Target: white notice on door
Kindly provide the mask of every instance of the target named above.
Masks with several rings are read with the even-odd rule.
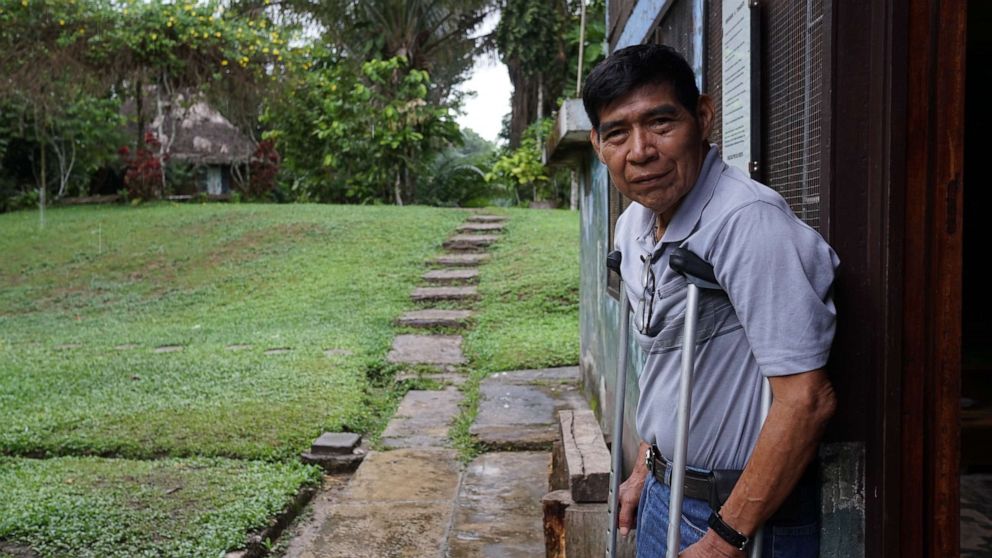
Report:
[[[747,0],[723,0],[722,114],[722,156],[728,164],[740,168],[749,174],[749,164],[752,160],[751,143],[751,13]]]

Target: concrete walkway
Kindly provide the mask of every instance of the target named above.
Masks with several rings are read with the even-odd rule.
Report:
[[[558,409],[586,407],[578,391],[578,368],[500,373],[484,380],[480,388],[478,417],[470,433],[491,451],[464,465],[451,445],[449,431],[461,412],[463,365],[468,362],[461,350],[462,337],[456,333],[472,325],[472,304],[479,297],[474,285],[480,275],[477,267],[489,260],[485,251],[497,242],[507,220],[498,216],[474,215],[444,245],[449,252],[427,263],[434,267],[422,276],[427,285],[410,294],[420,308],[397,318],[397,325],[419,329],[425,333],[397,335],[387,360],[416,369],[399,375],[398,382],[422,376],[438,381],[442,390],[409,390],[379,440],[383,451],[370,452],[350,481],[335,477],[314,500],[312,519],[290,543],[285,555],[290,558],[473,557],[531,557],[545,554],[541,499],[548,491],[548,473]]]

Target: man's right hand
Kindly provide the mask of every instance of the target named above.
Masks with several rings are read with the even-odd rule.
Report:
[[[620,485],[618,499],[619,504],[618,523],[620,535],[626,536],[636,523],[636,514],[644,484],[649,473],[642,457],[650,447],[647,443],[641,442],[638,451],[639,458],[630,476]]]

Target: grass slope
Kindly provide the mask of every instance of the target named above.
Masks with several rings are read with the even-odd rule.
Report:
[[[500,242],[494,246],[492,261],[481,268],[479,289],[483,299],[478,305],[476,326],[466,337],[465,349],[474,369],[486,372],[570,365],[577,364],[579,356],[578,308],[579,302],[579,217],[577,212],[529,210],[509,210],[510,219]]]
[[[461,212],[428,208],[232,205],[157,205],[135,208],[75,208],[50,211],[47,228],[40,232],[31,213],[0,214],[0,417],[0,453],[20,455],[112,455],[134,458],[195,455],[274,459],[292,457],[322,430],[374,430],[384,411],[382,401],[369,399],[369,382],[382,373],[392,333],[391,321],[411,305],[407,297],[423,270],[422,263],[465,216]],[[182,352],[158,354],[155,346],[183,344]],[[265,348],[292,347],[292,353],[268,356]],[[231,352],[225,346],[251,343],[252,349]],[[328,358],[326,348],[346,352]]]

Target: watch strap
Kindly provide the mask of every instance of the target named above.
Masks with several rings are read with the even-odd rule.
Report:
[[[709,517],[708,522],[709,527],[719,536],[724,540],[739,550],[744,550],[749,541],[748,537],[739,532],[724,521],[717,511],[713,511]]]

